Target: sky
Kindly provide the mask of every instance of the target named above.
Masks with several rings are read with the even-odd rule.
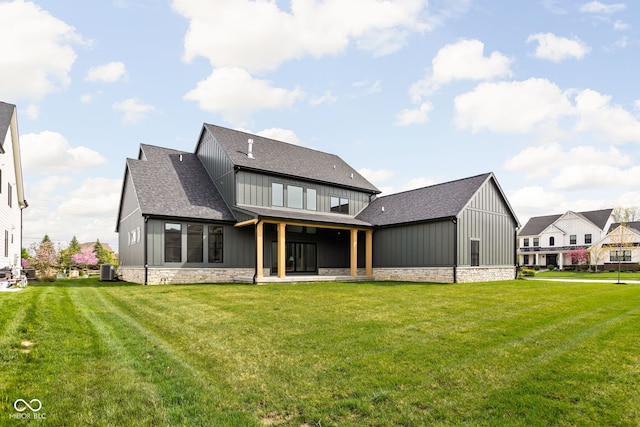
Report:
[[[41,241],[45,234],[64,248],[74,235],[81,243],[99,240],[117,249],[116,221],[126,158],[137,158],[141,143],[193,152],[204,122],[249,132],[339,155],[380,189],[383,195],[493,171],[522,226],[532,216],[640,205],[640,5],[638,1],[542,0],[253,0],[105,0],[97,2],[64,0],[0,1],[0,100],[17,105],[26,201],[30,204],[23,214],[23,247]]]

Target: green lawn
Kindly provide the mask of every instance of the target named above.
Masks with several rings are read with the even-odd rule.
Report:
[[[608,271],[593,273],[595,272],[577,272],[565,270],[553,270],[551,271],[544,271],[536,272],[535,277],[562,278],[597,280],[618,280],[618,271],[612,272]],[[627,280],[640,280],[640,272],[628,272],[620,271],[620,278],[621,282]]]
[[[338,283],[251,286],[239,285],[143,286],[102,283],[94,279],[79,279],[30,286],[19,293],[0,293],[0,425],[24,425],[15,417],[30,415],[33,425],[52,426],[173,426],[177,425],[248,426],[274,425],[309,426],[422,426],[426,425],[517,426],[640,426],[640,285],[530,281],[445,285],[385,283],[344,284]],[[19,399],[41,401],[41,411],[17,412],[13,404]]]

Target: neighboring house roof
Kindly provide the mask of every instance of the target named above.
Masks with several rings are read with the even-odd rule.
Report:
[[[357,218],[377,226],[382,226],[455,217],[461,212],[483,184],[490,179],[496,179],[491,172],[484,174],[385,196],[377,198],[360,213]],[[509,207],[514,218],[513,210]]]
[[[4,152],[4,146],[5,138],[9,129],[14,112],[16,107],[12,104],[5,103],[0,101],[0,152]]]
[[[541,234],[544,230],[566,214],[558,214],[534,217],[530,218],[526,225],[519,231],[519,236],[535,236]],[[577,215],[592,223],[600,229],[603,230],[614,209],[604,209],[600,210],[580,212],[573,212]]]
[[[204,128],[213,135],[230,160],[235,166],[267,173],[306,179],[373,193],[381,193],[378,189],[344,161],[339,156],[288,143],[283,142],[260,136],[205,123]],[[248,156],[248,139],[253,139],[252,151],[253,159]]]
[[[627,228],[635,230],[635,231],[640,233],[640,221],[635,221],[631,222],[628,222],[624,224]],[[611,225],[607,232],[607,234],[611,233],[614,230],[619,227],[621,223],[617,222],[612,224]]]
[[[209,220],[234,221],[236,220],[220,194],[215,187],[199,159],[195,154],[151,145],[141,144],[139,160],[127,159],[125,175],[130,175],[142,215],[160,216]]]
[[[87,242],[83,243],[79,244],[81,250],[88,249],[94,249],[95,245],[96,242]],[[115,253],[112,249],[109,244],[100,242],[100,244],[104,250],[109,251],[107,252]]]

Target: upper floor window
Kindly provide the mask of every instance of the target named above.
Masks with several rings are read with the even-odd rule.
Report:
[[[554,246],[555,244],[555,239],[552,235],[549,239],[549,246]]]
[[[309,187],[306,191],[306,204],[307,202],[306,209],[309,210],[313,210],[313,211],[317,210],[317,194],[315,189],[310,189]]]
[[[284,189],[283,184],[277,183],[272,183],[272,205],[275,206],[284,206]]]
[[[330,201],[330,211],[336,213],[349,214],[349,199],[345,198],[331,196]]]
[[[570,243],[571,245],[575,245],[577,241],[576,235],[570,235]]]
[[[291,185],[287,185],[287,207],[292,208],[303,209],[303,191],[302,187],[295,186]]]
[[[539,245],[539,238],[535,237],[537,238],[533,238],[533,245],[534,247],[538,247]]]
[[[592,234],[585,234],[585,244],[591,244],[592,242]]]
[[[529,247],[529,238],[524,238],[523,241],[523,246],[525,247]]]
[[[8,185],[8,206],[11,207],[12,207],[12,187],[10,183]]]
[[[181,224],[175,223],[165,223],[164,236],[165,262],[181,262],[182,260],[181,256],[182,252],[182,229]]]

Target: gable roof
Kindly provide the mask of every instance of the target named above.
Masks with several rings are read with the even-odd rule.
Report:
[[[4,146],[5,138],[9,129],[16,108],[14,104],[10,104],[0,101],[0,153],[4,153]]]
[[[518,232],[519,236],[533,236],[541,234],[543,230],[571,211],[566,212],[568,213],[534,217],[530,218],[526,225]],[[603,230],[613,210],[614,209],[603,209],[601,210],[578,212],[573,212],[577,215],[592,223],[600,229]]]
[[[141,144],[139,159],[127,159],[126,166],[124,188],[127,173],[131,178],[142,215],[160,216],[206,220],[235,221],[234,216],[213,184],[197,156],[191,153],[149,145]]]
[[[629,222],[625,223],[625,226],[630,229],[634,230],[639,233],[640,233],[640,221],[631,221],[633,222]],[[619,222],[615,222],[617,223],[612,223],[610,227],[607,232],[607,234],[611,233],[614,230],[620,226],[622,224]]]
[[[368,205],[357,217],[376,226],[381,226],[439,219],[457,216],[461,212],[483,184],[490,179],[496,179],[491,172],[479,175],[385,196],[378,198]]]
[[[336,155],[244,132],[205,123],[202,130],[210,132],[232,163],[237,167],[296,178],[300,178],[378,194],[379,190],[342,159]],[[248,157],[248,139],[253,139],[252,153],[254,158]],[[195,152],[198,152],[197,146]]]

